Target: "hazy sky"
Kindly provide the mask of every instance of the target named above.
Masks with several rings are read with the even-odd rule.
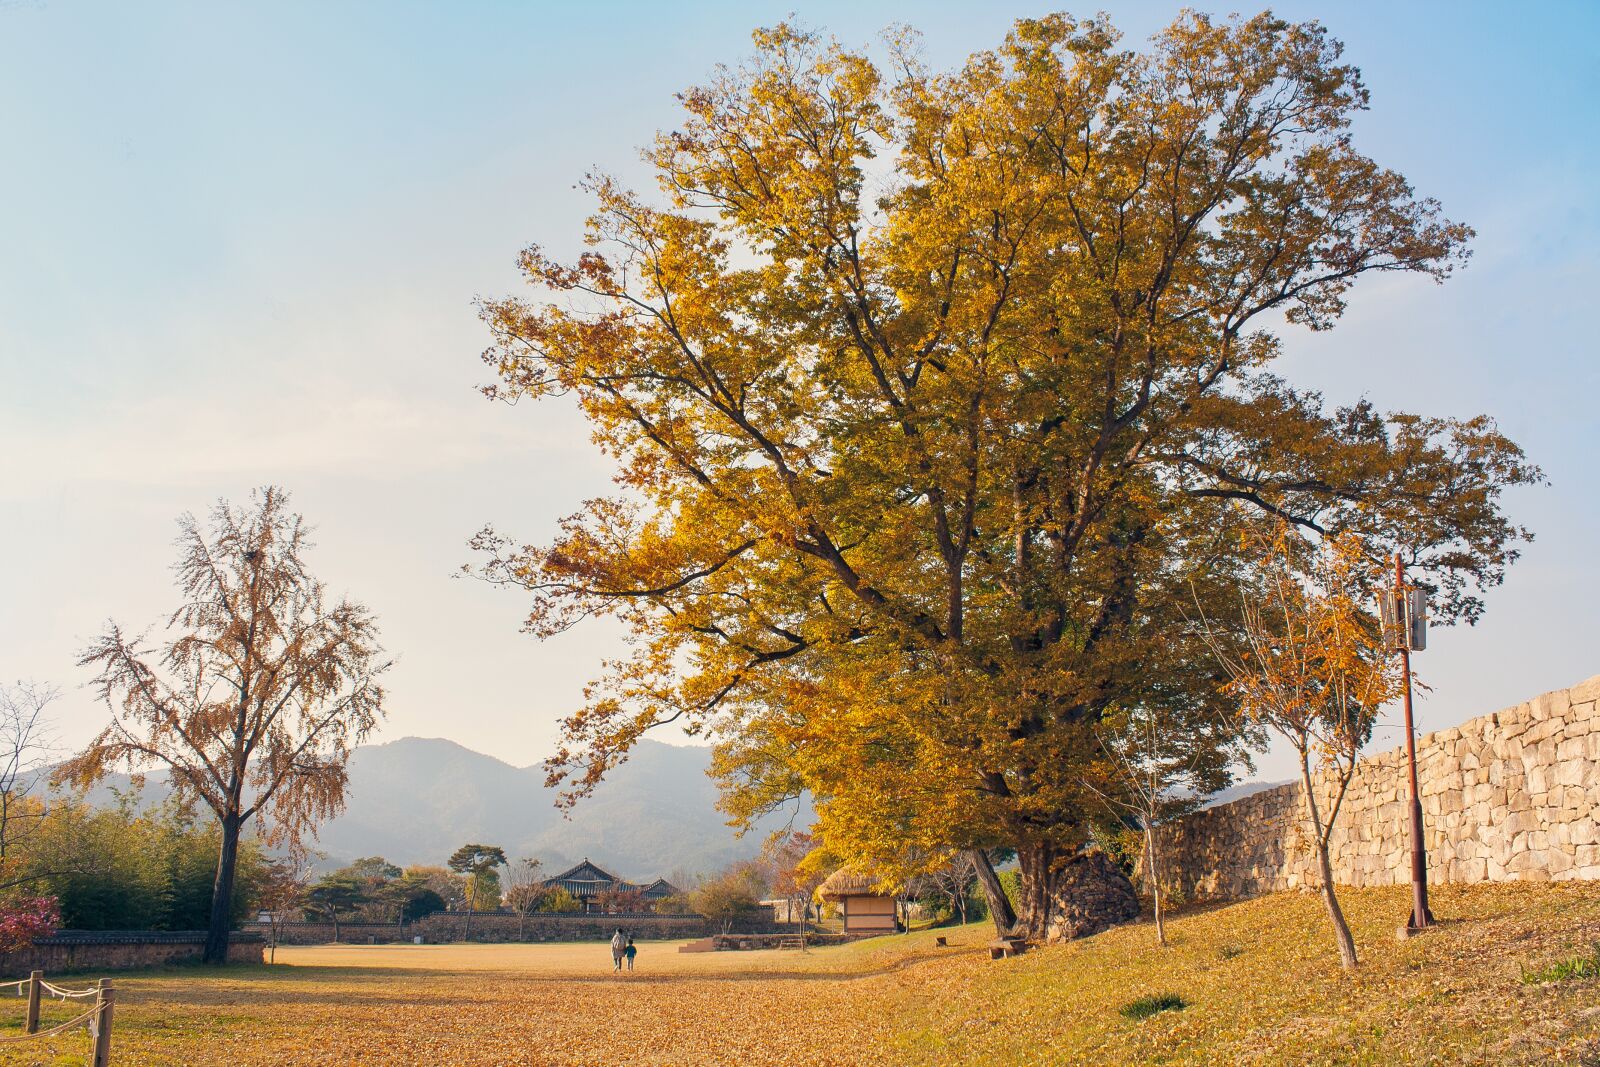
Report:
[[[609,483],[580,419],[556,403],[512,409],[482,400],[484,334],[471,300],[515,287],[514,253],[533,240],[563,255],[576,249],[586,202],[571,186],[591,166],[638,180],[637,147],[675,120],[673,93],[748,52],[748,30],[789,13],[856,43],[899,21],[924,30],[929,59],[942,66],[998,41],[1010,20],[1049,8],[998,3],[289,4],[0,2],[0,657],[0,676],[58,683],[61,740],[81,744],[102,721],[75,656],[109,616],[137,629],[170,611],[174,518],[270,481],[286,485],[319,531],[314,568],[377,611],[398,664],[384,737],[440,735],[522,765],[542,758],[586,678],[617,648],[615,632],[596,624],[542,645],[518,633],[523,600],[452,575],[469,557],[464,541],[485,522],[532,541]],[[1286,373],[1342,402],[1366,394],[1380,406],[1462,416],[1487,411],[1545,467],[1553,486],[1514,494],[1508,508],[1539,534],[1476,628],[1436,633],[1417,666],[1434,690],[1420,706],[1422,727],[1436,729],[1600,672],[1594,631],[1600,606],[1600,387],[1595,338],[1600,4],[1486,5],[1390,3],[1277,4],[1285,17],[1322,17],[1365,73],[1374,103],[1357,128],[1358,145],[1479,230],[1471,267],[1442,287],[1411,278],[1359,284],[1344,324],[1327,335],[1292,335]],[[1130,39],[1142,38],[1174,16],[1177,4],[1106,4]]]

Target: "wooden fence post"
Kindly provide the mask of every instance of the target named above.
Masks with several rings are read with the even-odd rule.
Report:
[[[96,1006],[92,1067],[110,1067],[112,1025],[114,1008],[114,992],[112,980],[100,979],[98,983],[98,991]]]
[[[41,988],[44,973],[40,970],[32,970],[28,982],[27,1002],[25,1024],[25,1033],[32,1034],[38,1032],[40,1010]]]

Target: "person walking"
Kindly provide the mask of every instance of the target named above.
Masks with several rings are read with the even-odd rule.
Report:
[[[620,972],[622,968],[622,963],[628,940],[621,930],[617,928],[610,942],[614,966],[614,972]]]
[[[637,951],[633,936],[628,936],[625,951],[625,955],[627,966],[627,970],[631,973],[634,969],[634,963]]]

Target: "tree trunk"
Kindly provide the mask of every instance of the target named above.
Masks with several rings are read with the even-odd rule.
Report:
[[[1153,828],[1147,824],[1145,830],[1147,850],[1147,873],[1151,889],[1155,924],[1158,937],[1158,944],[1165,946],[1167,942],[1164,929],[1164,920],[1161,905],[1161,889],[1157,850]]]
[[[1105,853],[1095,850],[1067,852],[1045,843],[1018,849],[1020,883],[1017,935],[1038,942],[1066,940],[1096,934],[1113,926],[1136,920],[1142,910],[1135,890],[1122,870]]]
[[[1048,846],[1019,847],[1017,854],[1020,875],[1019,896],[1015,932],[1033,941],[1047,941],[1050,937],[1050,921],[1057,880],[1059,875],[1058,864],[1061,857],[1057,850]]]
[[[1321,889],[1323,900],[1333,926],[1343,968],[1348,971],[1357,968],[1358,960],[1352,936],[1336,896],[1328,848],[1325,841],[1319,838],[1317,848],[1322,885]]]
[[[990,916],[994,922],[999,937],[1008,936],[1016,925],[1017,917],[986,852],[981,849],[970,849],[965,852],[984,890]]]
[[[231,927],[231,908],[241,823],[236,815],[230,815],[220,820],[221,842],[214,881],[209,923],[203,957],[205,963],[222,964],[227,962],[229,935]]]
[[[1316,847],[1321,884],[1321,894],[1332,925],[1340,954],[1342,967],[1347,970],[1355,969],[1358,961],[1352,936],[1336,896],[1327,839],[1343,797],[1343,787],[1337,794],[1325,827],[1318,804],[1306,752],[1302,749],[1300,766],[1303,796]],[[1342,785],[1348,785],[1347,776]]]

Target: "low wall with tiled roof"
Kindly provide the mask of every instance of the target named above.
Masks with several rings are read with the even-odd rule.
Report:
[[[379,944],[410,943],[420,936],[425,943],[488,942],[606,941],[619,927],[636,938],[650,940],[674,940],[704,937],[722,931],[722,926],[697,915],[534,913],[525,919],[510,913],[474,913],[469,920],[464,912],[441,912],[407,924],[339,923],[338,940],[350,944]],[[335,941],[335,926],[330,922],[277,923],[276,941],[281,944],[321,944]],[[757,919],[733,923],[734,932],[764,932],[776,929],[768,913]],[[270,938],[274,934],[268,923],[249,923],[244,928]]]

